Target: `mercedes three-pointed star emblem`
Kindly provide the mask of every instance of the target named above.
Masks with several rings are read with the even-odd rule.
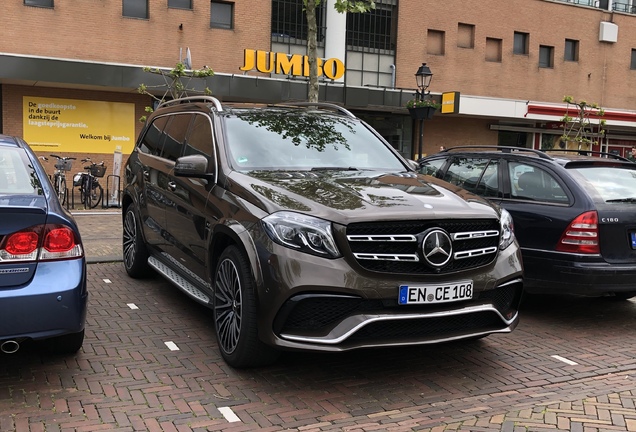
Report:
[[[422,243],[422,251],[425,259],[428,264],[436,268],[446,265],[452,259],[452,243],[448,234],[444,231],[440,229],[434,229],[426,234]]]

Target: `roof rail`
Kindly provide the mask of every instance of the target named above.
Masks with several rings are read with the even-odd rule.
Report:
[[[503,152],[514,152],[512,151],[521,152],[529,152],[535,154],[541,158],[546,159],[553,159],[543,151],[529,148],[519,147],[506,146],[484,145],[466,145],[464,146],[459,146],[451,147],[441,151],[441,153],[450,151],[458,149],[476,149],[480,148],[485,149],[491,149],[500,150]]]
[[[157,108],[170,106],[172,105],[184,103],[203,102],[213,103],[218,112],[223,111],[222,106],[220,102],[217,98],[210,96],[206,96],[200,95],[198,96],[194,96],[178,98],[162,102]]]
[[[613,158],[618,160],[632,162],[632,161],[622,156],[611,153],[599,151],[588,150],[566,149],[552,149],[547,151],[552,152],[575,153],[586,156],[593,155],[605,156]]]
[[[338,111],[343,114],[351,118],[358,118],[348,110],[338,105],[332,103],[318,102],[285,102],[280,105],[299,106],[314,106],[320,108],[326,108]]]

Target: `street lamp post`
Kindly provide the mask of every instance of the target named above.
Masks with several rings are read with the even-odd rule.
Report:
[[[418,89],[416,92],[416,100],[420,101],[424,99],[424,97],[431,92],[426,90],[430,85],[432,78],[433,74],[430,69],[426,64],[427,63],[422,63],[415,75]],[[418,147],[418,157],[422,158],[423,144],[423,136],[424,118],[420,118],[419,131],[420,133]]]

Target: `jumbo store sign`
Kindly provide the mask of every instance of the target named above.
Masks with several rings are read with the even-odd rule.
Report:
[[[285,53],[269,52],[258,50],[244,49],[244,64],[239,70],[246,71],[256,70],[262,73],[271,73],[309,77],[309,69],[308,56],[297,54],[290,55]],[[323,75],[328,78],[334,80],[344,77],[345,69],[344,63],[340,60],[335,58],[325,59],[317,58],[317,62],[318,76]]]

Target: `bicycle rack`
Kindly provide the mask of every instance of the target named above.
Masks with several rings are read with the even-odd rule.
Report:
[[[106,177],[106,186],[105,195],[102,200],[102,208],[106,208],[113,207],[121,208],[121,197],[120,180],[120,176],[111,174]],[[113,187],[111,188],[111,182]]]

